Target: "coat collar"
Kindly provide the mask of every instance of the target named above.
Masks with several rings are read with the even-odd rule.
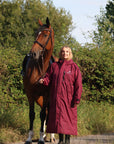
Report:
[[[74,63],[72,59],[71,59],[67,61],[68,60],[62,60],[60,58],[58,62],[61,64],[64,64],[62,63],[66,64],[70,64]]]

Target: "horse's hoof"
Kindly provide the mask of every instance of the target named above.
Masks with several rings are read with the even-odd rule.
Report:
[[[45,142],[43,141],[39,141],[38,144],[45,144]]]
[[[25,144],[32,144],[32,142],[28,141],[26,141]]]
[[[52,143],[56,143],[56,139],[55,138],[51,138],[53,139],[50,139],[51,144]]]

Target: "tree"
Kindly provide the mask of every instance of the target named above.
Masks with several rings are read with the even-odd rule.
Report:
[[[83,56],[80,62],[83,74],[83,81],[86,93],[87,91],[88,93],[86,96],[88,95],[93,101],[93,99],[98,101],[107,100],[112,100],[112,102],[114,98],[113,83],[114,83],[113,76],[113,71],[114,67],[113,63],[113,59],[114,39],[113,35],[114,25],[114,0],[113,1],[109,1],[106,6],[106,9],[100,11],[100,15],[96,16],[97,30],[98,31],[94,31],[94,36],[93,38],[95,46],[94,44],[92,48],[93,49],[87,49],[87,47],[83,49],[83,53],[85,50],[85,57],[82,53],[82,57]]]
[[[106,16],[109,20],[111,22],[114,24],[114,0],[110,1],[108,2],[110,3],[106,4]]]
[[[44,2],[42,2],[39,0],[33,0],[35,1],[27,0],[26,1],[18,0],[11,1],[5,0],[7,1],[3,1],[0,5],[0,45],[6,47],[10,46],[11,47],[16,47],[21,54],[25,54],[25,53],[29,52],[30,49],[33,43],[36,36],[35,33],[37,32],[38,26],[38,19],[40,19],[45,23],[46,16],[47,17],[49,17],[52,28],[53,27],[55,35],[55,45],[54,54],[57,55],[58,51],[60,48],[66,41],[70,36],[70,33],[73,28],[72,23],[72,17],[69,12],[62,8],[60,9],[55,8],[52,1],[48,0]]]
[[[97,26],[97,31],[98,32],[94,31],[94,39],[93,37],[94,42],[98,44],[98,47],[102,47],[102,46],[106,47],[110,45],[111,46],[113,46],[114,42],[114,0],[113,1],[109,1],[107,5],[106,4],[106,8],[105,10],[101,10],[100,12],[100,16],[96,16]]]

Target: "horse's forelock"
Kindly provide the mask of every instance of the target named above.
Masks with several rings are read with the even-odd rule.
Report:
[[[38,33],[46,29],[47,28],[49,28],[49,26],[45,24],[41,25],[43,26],[40,26],[37,32]]]

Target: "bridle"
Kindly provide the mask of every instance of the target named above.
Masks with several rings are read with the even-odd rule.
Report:
[[[45,29],[40,32],[45,31],[49,31],[50,33],[50,34],[44,46],[38,41],[39,40],[34,41],[34,45],[36,43],[42,47],[44,51],[45,51],[45,50],[50,38],[51,38],[51,44],[52,42],[52,37],[51,36],[52,32],[52,28],[49,30]]]
[[[45,44],[46,45],[42,45],[38,40],[34,41],[34,45],[36,43],[43,48],[42,53],[41,52],[40,56],[42,60],[42,71],[40,67],[39,66],[40,73],[44,73],[44,56],[43,58],[44,54],[44,53],[46,49],[46,47],[51,37],[51,43],[53,46],[52,35],[52,27],[50,30],[46,29],[44,29],[41,31],[39,32],[47,31],[51,32],[50,33],[48,38]],[[30,55],[31,55],[31,54],[30,53]]]

